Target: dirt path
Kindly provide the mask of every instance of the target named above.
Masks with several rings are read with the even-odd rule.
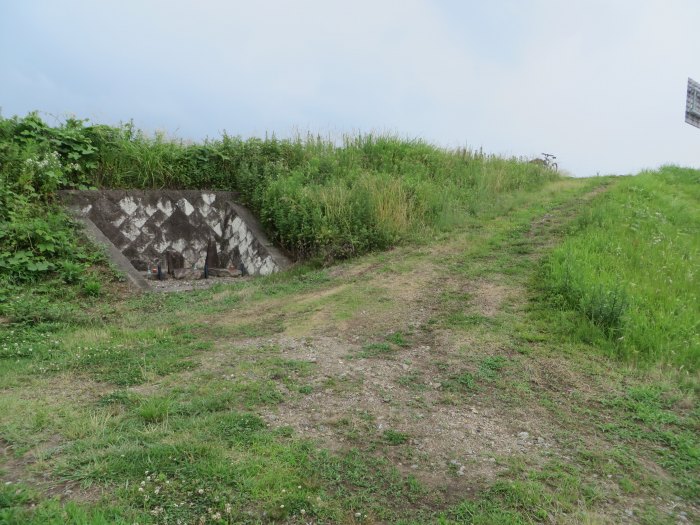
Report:
[[[401,250],[389,253],[382,262],[360,262],[332,270],[333,282],[329,287],[294,297],[295,311],[288,312],[283,334],[265,338],[265,343],[279,346],[281,359],[311,363],[313,373],[305,380],[306,396],[287,391],[283,403],[263,413],[271,427],[291,427],[301,436],[314,439],[330,450],[366,449],[388,458],[398,469],[409,472],[449,502],[490,483],[508,467],[503,457],[535,464],[566,457],[568,444],[558,438],[563,427],[531,394],[519,397],[518,388],[570,391],[586,387],[560,360],[547,360],[547,374],[521,354],[504,324],[520,317],[528,305],[527,274],[516,279],[499,271],[495,257],[510,248],[507,244],[493,247],[494,262],[483,275],[472,279],[446,267],[446,262],[470,247],[468,237],[442,245],[438,252]],[[604,190],[601,186],[581,197],[568,201],[533,221],[521,240],[533,246],[529,252],[510,256],[515,259],[527,258],[530,272],[565,223],[575,215],[579,206]],[[286,311],[287,299],[272,300],[244,314],[237,312],[220,316],[214,323],[224,326]],[[226,362],[228,350],[207,355],[204,370],[220,370],[221,362]],[[346,299],[359,289],[362,296],[357,307],[339,317]],[[247,341],[246,352],[253,355],[259,339]],[[385,446],[393,437],[407,446]]]

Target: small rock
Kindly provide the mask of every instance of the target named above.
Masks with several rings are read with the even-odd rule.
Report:
[[[519,433],[518,434],[518,439],[524,441],[528,439],[529,437],[529,433],[524,431]]]
[[[181,268],[173,270],[173,278],[178,280],[189,279],[202,279],[202,271],[189,268]]]
[[[241,277],[242,273],[240,270],[232,268],[209,268],[208,271],[209,276],[214,277],[227,277],[234,278]]]

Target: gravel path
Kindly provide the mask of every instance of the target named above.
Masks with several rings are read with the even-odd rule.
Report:
[[[206,289],[217,284],[231,284],[246,279],[251,277],[211,277],[207,279],[196,279],[192,280],[184,279],[180,280],[176,279],[168,279],[160,281],[148,279],[148,282],[153,291],[162,292],[180,292]],[[143,272],[146,279],[148,276],[147,272]]]

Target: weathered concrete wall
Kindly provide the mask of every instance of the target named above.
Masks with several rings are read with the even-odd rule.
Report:
[[[77,215],[88,218],[117,248],[137,270],[146,270],[153,261],[158,259],[164,264],[166,251],[171,250],[183,256],[185,267],[203,269],[209,240],[215,241],[221,267],[243,267],[250,275],[266,275],[277,271],[289,264],[289,260],[267,240],[259,224],[246,209],[234,202],[234,194],[230,192],[109,190],[105,191],[62,191],[63,200]]]

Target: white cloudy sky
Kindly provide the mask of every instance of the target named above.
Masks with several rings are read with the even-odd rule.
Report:
[[[700,80],[700,0],[454,0],[344,0],[244,1],[206,0],[0,0],[0,107],[5,117],[37,110],[60,116],[70,114],[112,124],[130,119],[146,130],[164,129],[188,140],[219,136],[221,130],[243,136],[313,131],[334,136],[344,132],[388,131],[450,147],[464,145],[506,155],[533,156],[543,151],[557,153],[561,166],[578,176],[632,172],[666,163],[700,167],[700,131],[683,122],[687,77]]]

